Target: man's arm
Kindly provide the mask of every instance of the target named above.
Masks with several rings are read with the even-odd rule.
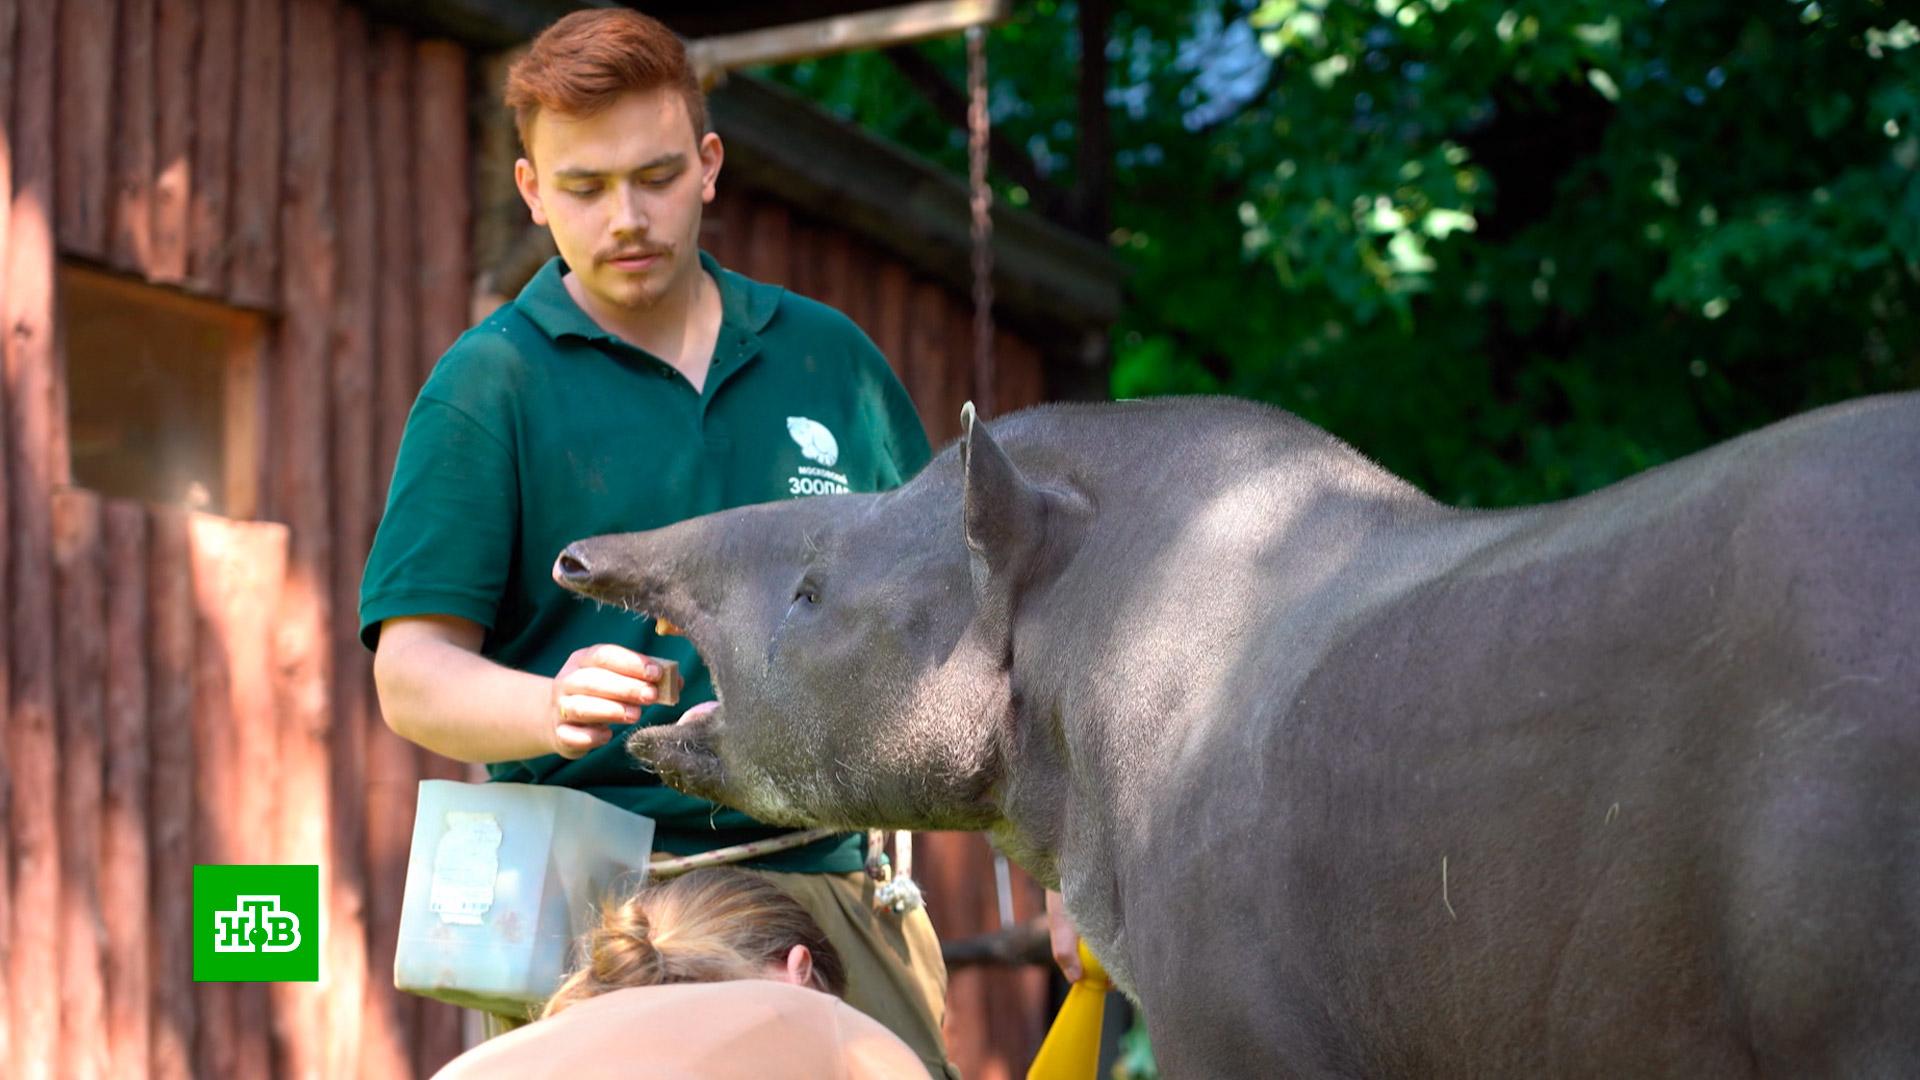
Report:
[[[382,625],[374,661],[374,676],[382,712],[389,727],[401,737],[447,757],[474,764],[518,760],[553,754],[576,759],[611,738],[610,725],[637,722],[641,707],[655,702],[662,670],[657,661],[616,645],[597,645],[576,651],[553,679],[513,670],[479,655],[484,629],[467,620],[442,615],[387,619]]]

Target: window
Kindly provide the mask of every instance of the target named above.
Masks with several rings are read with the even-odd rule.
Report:
[[[183,505],[236,518],[254,517],[258,506],[260,460],[258,441],[262,407],[260,365],[265,330],[264,317],[80,266],[62,265],[60,273],[73,483],[102,494]]]

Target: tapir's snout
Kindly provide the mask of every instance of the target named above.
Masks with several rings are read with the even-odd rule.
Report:
[[[578,589],[592,581],[594,570],[589,555],[582,543],[575,542],[562,551],[555,561],[552,575],[556,583],[564,587]]]

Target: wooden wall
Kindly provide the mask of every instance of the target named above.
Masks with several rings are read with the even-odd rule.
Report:
[[[390,967],[417,780],[461,771],[394,738],[377,717],[367,657],[353,636],[357,586],[406,410],[431,363],[465,326],[468,280],[467,53],[451,43],[416,40],[336,0],[0,0],[0,184],[5,316],[4,505],[5,623],[0,678],[6,704],[0,814],[0,1073],[13,1077],[396,1077],[428,1074],[461,1048],[459,1011],[392,991]],[[64,259],[105,267],[137,280],[259,312],[266,321],[260,459],[261,521],[236,521],[102,497],[69,486],[56,264]],[[193,984],[188,933],[192,863],[317,862],[322,869],[325,950],[319,984]]]
[[[0,518],[0,699],[6,702],[0,752],[0,1073],[9,1077],[400,1077],[430,1074],[463,1044],[459,1010],[392,991],[391,965],[417,780],[465,772],[394,737],[379,719],[367,656],[354,637],[357,585],[407,410],[430,365],[467,324],[471,267],[470,57],[458,46],[375,24],[343,0],[0,0],[0,310],[5,316]],[[263,319],[259,520],[241,521],[104,497],[71,486],[56,266],[75,261],[256,313]],[[865,327],[896,366],[937,445],[957,435],[959,405],[971,395],[971,312],[966,299],[830,224],[801,217],[766,192],[725,193],[710,215],[707,239],[724,263],[843,308]],[[325,915],[321,982],[266,986],[191,982],[191,865],[251,861],[319,863]],[[956,1061],[978,1080],[1022,1075],[1047,1019],[1045,972],[968,969],[953,976],[948,1031]],[[943,937],[997,927],[991,858],[978,836],[939,834],[921,839],[916,866]],[[1005,332],[995,337],[1002,412],[1042,399],[1040,352]],[[1038,912],[1039,889],[1018,877],[1016,916]]]

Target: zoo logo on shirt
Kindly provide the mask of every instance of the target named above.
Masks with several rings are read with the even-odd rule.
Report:
[[[789,494],[793,496],[849,493],[851,489],[846,475],[831,470],[840,457],[837,439],[825,425],[806,417],[791,416],[786,418],[787,431],[800,449],[802,455],[817,465],[801,465],[788,480]]]

